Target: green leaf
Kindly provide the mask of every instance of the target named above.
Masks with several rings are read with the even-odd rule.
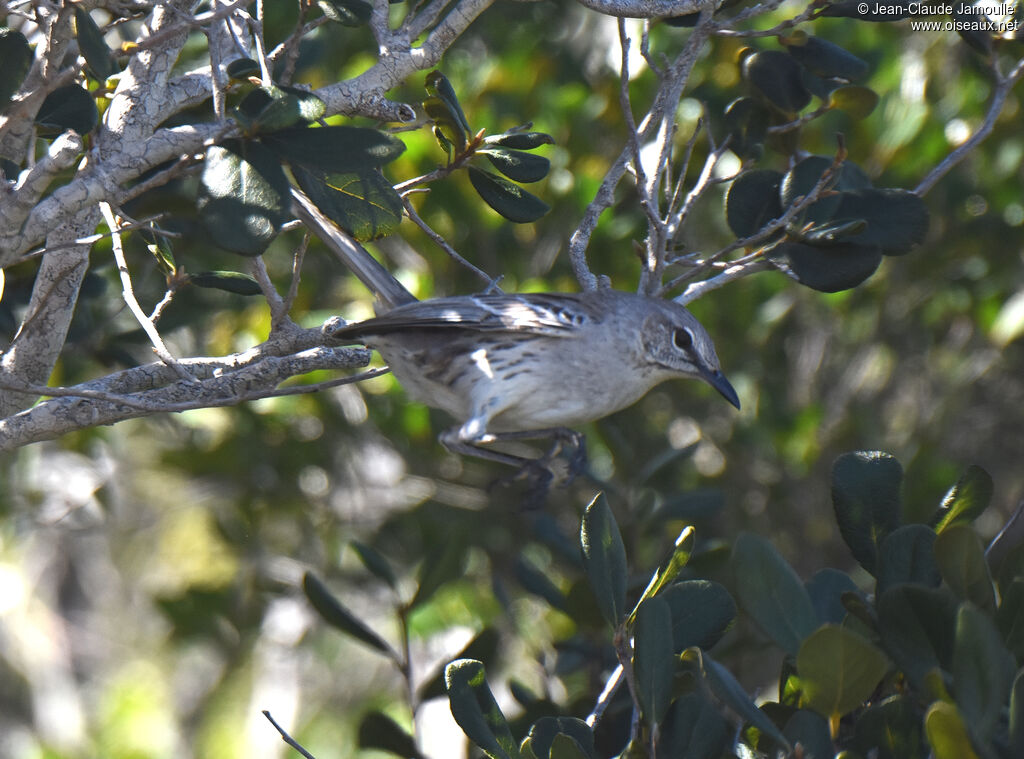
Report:
[[[931,521],[940,533],[953,524],[971,522],[983,513],[991,501],[994,489],[992,478],[983,468],[972,464],[963,474],[945,496],[937,512]]]
[[[695,532],[692,526],[685,526],[677,537],[671,554],[665,562],[655,572],[641,596],[640,601],[656,596],[673,583],[681,571],[687,564],[692,553],[695,539]],[[662,519],[666,518],[665,510],[661,509],[658,514]]]
[[[451,117],[466,134],[472,134],[472,130],[469,125],[457,96],[449,81],[439,70],[435,70],[426,75],[425,86],[428,92],[442,101]]]
[[[658,756],[671,757],[678,759],[719,759],[729,742],[729,725],[715,707],[708,700],[702,692],[690,692],[675,700],[664,723],[661,727],[658,745]]]
[[[469,165],[468,170],[470,180],[474,188],[483,200],[494,210],[507,219],[515,223],[528,223],[536,221],[551,209],[545,202],[502,177]]]
[[[369,571],[377,578],[382,580],[393,590],[397,585],[397,578],[392,567],[386,558],[374,548],[360,541],[354,540],[349,543],[364,566]]]
[[[1010,756],[1024,756],[1024,671],[1020,671],[1014,679],[1009,704],[1008,739]]]
[[[947,590],[911,585],[901,585],[890,589],[881,594],[878,600],[878,627],[882,645],[915,687],[923,687],[929,672],[939,668],[948,669],[952,659],[957,602]]]
[[[779,189],[783,174],[773,170],[751,170],[743,173],[732,182],[725,196],[725,209],[727,222],[734,235],[739,238],[746,238],[758,232],[769,222],[780,217],[783,213],[779,198]]]
[[[763,146],[771,117],[765,105],[750,97],[742,97],[730,102],[724,113],[724,124],[729,142],[728,146],[740,159],[759,158],[763,152]]]
[[[373,171],[343,174],[327,174],[293,166],[293,174],[300,187],[321,211],[357,240],[366,241],[378,239],[394,233],[400,225],[404,208],[401,198],[388,181],[379,172]]]
[[[673,641],[673,622],[670,607],[660,596],[644,600],[638,607],[633,631],[634,639],[634,650],[633,665],[637,690],[637,697],[641,707],[641,712],[651,729],[663,719],[671,702],[674,670]]]
[[[995,596],[991,578],[980,538],[969,524],[956,524],[949,527],[936,538],[934,548],[935,560],[943,578],[956,596],[962,600],[970,601],[979,608],[990,613],[995,610]]]
[[[599,493],[586,508],[581,524],[580,539],[584,569],[603,616],[613,627],[617,627],[626,615],[626,594],[628,578],[625,548],[614,516],[603,493]]]
[[[443,100],[435,96],[429,96],[422,103],[426,115],[433,121],[435,137],[450,159],[454,151],[460,153],[467,148],[469,137],[456,117],[451,112]]]
[[[840,110],[852,119],[859,120],[866,118],[874,111],[880,100],[879,95],[868,87],[857,85],[840,87],[830,93],[828,103],[830,108]]]
[[[884,537],[899,526],[901,510],[900,490],[903,474],[902,468],[895,458],[884,452],[860,451],[841,455],[835,462],[832,469],[832,498],[840,533],[858,562],[873,575],[877,570],[878,547]]]
[[[656,597],[665,601],[671,611],[672,647],[676,653],[694,646],[707,650],[716,644],[731,625],[736,616],[736,604],[724,586],[709,580],[690,580],[671,585]]]
[[[786,738],[765,712],[758,708],[733,675],[722,665],[706,654],[702,654],[696,649],[691,649],[684,654],[685,659],[696,657],[701,662],[702,670],[713,693],[725,704],[743,719],[774,740],[788,751],[792,750]]]
[[[550,161],[546,158],[521,151],[492,148],[482,148],[478,152],[486,156],[494,167],[505,176],[517,182],[530,183],[539,181],[545,177],[550,169]]]
[[[93,97],[88,91],[76,84],[70,84],[56,89],[45,98],[36,115],[35,123],[43,135],[56,135],[70,129],[81,135],[89,133],[98,123],[99,113]]]
[[[102,83],[116,71],[110,49],[106,44],[102,33],[88,12],[77,5],[74,10],[75,16],[76,36],[80,50],[86,61],[87,66],[95,79]]]
[[[409,733],[390,717],[378,711],[372,711],[364,716],[359,725],[358,732],[358,746],[362,749],[375,749],[397,755],[406,759],[412,758],[417,759],[422,756],[416,746],[415,739]]]
[[[883,652],[864,637],[845,627],[827,624],[812,633],[800,646],[796,662],[804,696],[808,706],[827,718],[844,715],[859,707],[871,694],[889,667],[889,660]]]
[[[584,757],[595,757],[595,752],[593,731],[585,722],[576,718],[560,716],[559,717],[545,716],[533,723],[524,742],[529,744],[530,748],[537,759],[555,759],[556,742],[562,742],[566,739],[571,740]],[[572,748],[564,745],[557,748],[559,755],[564,755]]]
[[[380,167],[398,157],[406,148],[402,141],[375,129],[347,126],[326,126],[317,128],[295,127],[263,135],[260,141],[271,149],[281,160],[321,174],[343,173],[356,173]]]
[[[375,632],[337,600],[319,579],[312,572],[307,572],[303,579],[303,591],[314,608],[328,624],[346,633],[352,637],[389,656],[394,655],[391,647]]]
[[[770,50],[756,52],[746,56],[741,63],[741,72],[744,80],[754,88],[758,93],[779,110],[788,114],[794,114],[800,111],[810,103],[811,95],[802,82],[800,65],[789,55],[781,51]]]
[[[479,660],[461,659],[450,663],[445,670],[445,678],[452,716],[469,739],[493,759],[514,759],[520,755],[504,716],[486,683],[484,666]]]
[[[188,275],[188,279],[191,284],[201,287],[215,289],[247,296],[259,295],[263,292],[254,278],[247,274],[230,271],[207,271]]]
[[[852,81],[860,79],[867,74],[868,66],[866,62],[837,45],[827,40],[809,35],[779,39],[786,45],[789,54],[816,76],[828,78],[836,77]]]
[[[531,150],[546,144],[554,144],[555,140],[551,135],[540,132],[530,132],[511,131],[500,134],[484,137],[484,145],[519,150]]]
[[[954,698],[972,733],[986,744],[992,736],[1002,711],[1006,706],[1017,663],[1006,649],[994,624],[983,612],[968,602],[960,606],[957,617],[952,666]]]
[[[445,544],[437,546],[428,554],[420,566],[417,579],[417,590],[413,598],[409,603],[409,608],[414,608],[423,603],[433,596],[442,585],[462,575],[464,567],[466,549],[462,541],[452,540]]]
[[[814,155],[802,159],[784,176],[781,187],[782,205],[787,208],[810,193],[820,180],[823,175],[833,164],[833,158]],[[870,179],[857,165],[849,161],[843,161],[831,181],[831,189],[838,191],[871,188]],[[812,204],[805,214],[808,220],[821,222],[831,220],[839,206],[839,194],[820,198]]]
[[[203,222],[210,234],[213,243],[227,250],[247,256],[261,255],[284,224],[290,220],[290,185],[274,155],[265,147],[257,143],[230,140],[222,146],[214,146],[208,150],[200,179],[200,189],[197,204]]]
[[[842,192],[835,215],[836,219],[863,219],[867,221],[867,227],[862,233],[848,239],[860,245],[880,247],[883,253],[890,256],[905,254],[925,239],[929,224],[929,213],[922,199],[914,193],[899,189],[890,188],[884,189],[871,188]]]
[[[1024,579],[1018,577],[1007,587],[1002,589],[1002,599],[996,617],[996,622],[1007,647],[1018,661],[1024,661]]]
[[[818,626],[816,614],[806,590],[795,572],[767,540],[749,533],[741,533],[734,543],[732,558],[738,602],[757,626],[788,654],[795,655],[804,639]]]
[[[20,32],[5,28],[0,28],[0,107],[4,106],[19,88],[31,66],[33,58],[33,51],[25,36]]]
[[[250,58],[245,57],[236,59],[230,62],[225,68],[225,72],[231,80],[238,81],[244,81],[253,76],[258,76],[261,72],[260,66],[258,62]]]
[[[567,735],[560,733],[553,739],[549,755],[550,759],[588,759],[588,757],[574,739]]]
[[[273,132],[311,123],[323,117],[326,107],[323,101],[312,93],[293,87],[269,84],[249,92],[232,112],[233,117],[249,135]]]
[[[925,731],[934,759],[979,759],[971,744],[969,734],[963,716],[953,704],[938,700],[929,707],[924,720]]]
[[[351,27],[357,27],[365,25],[369,22],[372,14],[372,5],[364,0],[317,0],[317,4],[325,16],[332,21]]]
[[[831,293],[851,289],[861,284],[877,270],[882,258],[881,249],[874,247],[867,247],[857,244],[830,244],[826,246],[814,246],[793,242],[785,242],[773,248],[773,256],[785,256],[791,270],[801,284],[821,292]]]
[[[886,536],[882,541],[878,551],[878,565],[876,594],[880,594],[890,588],[902,583],[914,583],[931,587],[938,587],[943,580],[935,561],[933,549],[936,539],[935,532],[924,524],[910,524],[898,528]]]
[[[554,608],[564,611],[566,610],[566,598],[562,591],[555,585],[547,574],[536,567],[524,556],[520,555],[516,560],[513,570],[515,578],[526,591],[544,599],[550,605]]]
[[[830,733],[828,721],[820,715],[810,710],[800,709],[791,716],[784,726],[783,733],[792,746],[800,745],[802,751],[799,755],[808,759],[830,759],[834,756],[835,752]]]
[[[849,592],[855,593],[859,591],[853,580],[845,573],[832,568],[825,568],[820,570],[809,580],[805,583],[805,587],[815,609],[819,622],[824,623],[829,622],[837,624],[841,623],[848,612],[842,602],[843,594]]]
[[[922,744],[920,717],[912,700],[906,696],[896,695],[867,707],[855,722],[852,746],[865,757],[876,751],[877,759],[924,759],[924,748]]]

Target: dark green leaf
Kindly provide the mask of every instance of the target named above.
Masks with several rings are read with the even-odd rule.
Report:
[[[91,94],[79,85],[71,84],[56,89],[47,96],[40,107],[34,121],[43,135],[55,135],[70,129],[82,135],[89,133],[98,123],[99,113],[95,102]]]
[[[409,608],[414,608],[431,598],[442,585],[462,575],[465,558],[465,547],[462,542],[453,540],[445,544],[435,547],[426,557],[420,566],[417,581],[417,591],[409,604]]]
[[[863,219],[867,221],[866,229],[849,240],[860,245],[880,247],[884,255],[902,255],[924,240],[929,226],[929,216],[927,208],[920,197],[911,192],[898,189],[871,189],[843,191],[835,215],[835,219]]]
[[[726,195],[725,202],[726,219],[731,231],[739,238],[745,238],[753,235],[762,229],[766,224],[782,215],[782,209],[779,199],[779,189],[783,174],[773,170],[752,170],[743,173],[732,182]]]
[[[706,650],[714,645],[731,625],[736,615],[736,604],[724,586],[709,580],[689,580],[669,586],[657,597],[666,601],[671,613],[673,651],[680,652],[695,645]]]
[[[443,102],[451,116],[466,134],[472,134],[472,130],[469,125],[453,87],[444,75],[438,69],[429,73],[425,80],[425,86],[429,94],[439,98]]]
[[[584,721],[571,717],[556,717],[546,716],[534,722],[529,731],[527,739],[537,759],[548,759],[552,754],[553,744],[559,735],[571,739],[580,749],[585,756],[591,757],[595,755],[593,731]]]
[[[846,243],[815,246],[793,242],[785,242],[773,248],[773,255],[785,257],[790,269],[800,283],[817,291],[830,293],[843,291],[858,286],[876,271],[882,260],[882,254],[879,248]]]
[[[250,58],[239,58],[232,61],[226,66],[225,71],[230,79],[235,80],[246,80],[261,73],[260,67],[258,62]]]
[[[836,77],[852,81],[862,78],[868,72],[868,64],[864,61],[836,44],[818,37],[808,35],[790,38],[796,41],[791,44],[787,39],[783,39],[789,53],[802,65],[819,77]]]
[[[934,548],[935,561],[943,578],[956,596],[962,600],[970,601],[979,608],[990,613],[995,610],[995,600],[994,589],[980,538],[970,525],[961,523],[950,526],[936,538]]]
[[[957,617],[955,643],[952,662],[953,692],[957,705],[969,724],[972,733],[987,743],[991,737],[1009,696],[1016,666],[1013,656],[1007,651],[993,622],[980,610],[968,602],[960,605]]]
[[[314,608],[327,623],[384,654],[392,655],[392,649],[384,640],[336,599],[325,586],[313,573],[307,572],[303,579],[303,590]]]
[[[931,587],[938,587],[942,579],[933,554],[933,545],[937,536],[932,529],[923,524],[910,524],[898,528],[884,538],[879,547],[876,593],[880,594],[890,588],[902,583],[914,583]]]
[[[309,124],[321,118],[325,111],[325,104],[319,97],[309,92],[297,88],[270,84],[254,90],[247,95],[233,111],[233,116],[248,134],[252,135],[283,130],[300,125]]]
[[[786,723],[782,733],[795,748],[798,744],[802,750],[799,755],[808,759],[831,759],[836,752],[832,742],[828,722],[824,717],[810,710],[802,709],[794,713]]]
[[[215,289],[247,296],[260,295],[262,292],[259,285],[254,278],[247,274],[230,271],[207,271],[189,275],[189,283],[201,287]]]
[[[4,106],[18,89],[30,69],[33,57],[33,52],[25,36],[20,32],[5,28],[0,28],[0,107]]]
[[[862,713],[855,723],[852,745],[864,756],[868,756],[875,752],[878,759],[923,759],[924,749],[922,742],[920,718],[911,699],[899,695],[871,705]]]
[[[200,190],[197,203],[201,218],[215,244],[233,252],[248,256],[261,255],[284,224],[290,220],[290,185],[274,155],[265,147],[256,143],[232,140],[222,145],[209,148],[200,179]]]
[[[1011,756],[1024,756],[1024,671],[1019,671],[1016,676],[1012,687],[1009,705],[1008,746]]]
[[[808,594],[796,573],[766,539],[749,533],[741,533],[734,543],[732,558],[738,601],[757,626],[783,650],[795,656],[804,638],[818,626],[816,614]]]
[[[550,207],[540,199],[498,175],[469,166],[468,170],[471,183],[482,199],[494,210],[507,219],[515,223],[528,223],[536,221],[549,211]]]
[[[671,700],[674,670],[673,643],[673,621],[669,604],[659,596],[642,601],[638,607],[633,631],[634,637],[634,654],[633,665],[637,689],[637,695],[642,713],[651,729],[664,718]]]
[[[991,501],[994,488],[992,479],[988,472],[976,465],[971,465],[945,496],[937,512],[931,521],[937,532],[941,532],[953,524],[971,522],[983,513]]]
[[[805,639],[797,655],[797,667],[805,700],[808,705],[824,717],[840,716],[849,713],[866,701],[889,668],[889,660],[882,651],[864,637],[845,627],[827,623]]]
[[[1002,599],[996,617],[997,626],[1008,648],[1018,661],[1024,661],[1024,579],[1015,579],[1007,588],[1002,589]]]
[[[929,672],[938,668],[948,669],[953,654],[957,601],[945,590],[912,585],[900,585],[885,592],[878,598],[878,625],[882,646],[914,685],[922,688]]]
[[[943,701],[935,701],[927,711],[924,721],[925,731],[934,759],[979,759],[972,746],[967,727],[963,716],[954,705]]]
[[[724,113],[724,122],[729,142],[728,146],[740,159],[759,158],[763,151],[763,145],[771,118],[765,105],[750,97],[742,97],[730,102]]]
[[[791,752],[791,748],[786,738],[765,712],[758,708],[729,670],[704,653],[701,657],[703,672],[712,691],[720,700],[746,721],[773,739],[781,746]]]
[[[858,592],[857,587],[853,580],[845,573],[832,568],[825,568],[820,570],[809,580],[805,583],[805,587],[815,609],[819,622],[824,623],[829,622],[837,624],[842,622],[847,612],[842,602],[842,594],[848,592]]]
[[[316,128],[292,128],[263,135],[260,140],[284,161],[321,174],[356,173],[380,167],[398,157],[406,148],[402,141],[374,129],[346,126],[327,126]]]
[[[628,577],[625,548],[616,521],[604,495],[599,493],[586,508],[581,524],[580,539],[584,568],[603,615],[610,624],[616,628],[624,618]]]
[[[506,721],[486,682],[484,666],[481,662],[468,659],[460,659],[449,664],[444,673],[452,715],[469,739],[493,759],[514,759],[519,756],[519,752]]]
[[[76,36],[80,50],[86,61],[87,66],[94,78],[102,83],[116,71],[111,55],[111,51],[105,42],[102,33],[88,12],[82,8],[75,6],[75,15]]]
[[[372,14],[372,5],[364,0],[317,0],[317,4],[328,19],[346,26],[357,27],[368,23]]]
[[[833,164],[833,159],[825,156],[808,156],[800,161],[784,176],[781,186],[782,206],[787,208],[795,203],[799,198],[807,196],[818,183],[822,176]],[[827,187],[839,191],[871,188],[871,182],[865,173],[855,164],[849,161],[843,161]],[[832,195],[817,200],[805,213],[808,220],[822,222],[831,220],[839,206],[839,195]]]
[[[546,176],[550,168],[550,161],[546,158],[521,151],[490,148],[483,148],[477,152],[487,156],[490,162],[497,170],[510,179],[518,182],[529,183],[539,181]]]
[[[862,232],[867,226],[867,222],[863,220],[843,220],[839,221],[830,221],[803,227],[798,230],[790,228],[786,231],[790,239],[797,242],[804,243],[812,247],[821,248],[837,247],[845,245],[850,238]]]
[[[901,515],[900,489],[903,475],[902,467],[894,457],[884,452],[860,451],[841,455],[834,463],[831,475],[832,500],[841,534],[856,560],[871,573],[876,572],[878,547],[882,539],[899,526]]]
[[[380,712],[374,711],[365,715],[359,724],[358,735],[358,746],[362,749],[375,749],[391,753],[407,759],[411,758],[415,759],[422,756],[416,746],[414,738],[409,733],[390,717]]]
[[[511,131],[500,134],[486,136],[484,140],[484,145],[519,150],[531,150],[546,144],[554,144],[555,140],[551,135],[540,132],[521,132]]]
[[[292,172],[300,187],[321,211],[357,240],[364,241],[378,239],[394,233],[400,225],[404,207],[400,197],[388,181],[378,172],[372,171],[344,174],[327,174],[307,170],[296,166]]]
[[[382,580],[393,589],[397,587],[397,578],[392,567],[386,558],[375,549],[368,545],[354,539],[350,544],[364,566],[376,577]]]
[[[664,723],[661,727],[657,756],[674,759],[718,759],[724,752],[729,739],[729,727],[727,722],[701,691],[686,694],[675,700]]]
[[[779,110],[788,114],[794,114],[800,111],[810,103],[811,95],[803,84],[801,77],[801,67],[792,57],[781,51],[771,50],[752,53],[744,58],[741,64],[742,76],[756,91]]]

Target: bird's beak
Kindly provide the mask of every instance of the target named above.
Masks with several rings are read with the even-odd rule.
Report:
[[[734,388],[721,371],[715,371],[707,370],[702,372],[702,376],[706,382],[719,392],[728,402],[738,409],[742,408],[741,407],[740,401]]]

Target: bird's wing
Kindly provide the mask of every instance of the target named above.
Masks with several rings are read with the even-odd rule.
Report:
[[[333,333],[333,337],[340,339],[357,338],[403,331],[432,330],[454,328],[484,332],[510,332],[539,334],[553,336],[565,336],[583,324],[598,318],[585,297],[575,294],[533,294],[511,295],[502,294],[440,298],[431,299],[401,306],[375,318],[342,327]]]

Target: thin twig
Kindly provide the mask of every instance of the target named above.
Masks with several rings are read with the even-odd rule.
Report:
[[[307,230],[304,234],[301,242],[296,249],[293,257],[292,270],[292,276],[288,291],[284,300],[284,313],[289,313],[294,302],[298,294],[299,285],[301,280],[301,271],[305,255],[311,239],[311,233]]]
[[[407,195],[401,197],[409,218],[429,237],[455,261],[462,266],[468,269],[484,281],[489,288],[496,288],[496,280],[484,271],[463,257],[439,234],[434,231],[417,213]]]
[[[263,710],[262,713],[279,733],[285,743],[297,751],[308,759],[314,759],[316,758],[290,736],[273,718],[268,710]]]
[[[109,203],[101,200],[99,207],[106,223],[111,231],[112,250],[121,279],[124,300],[153,345],[154,351],[161,361],[173,369],[183,379],[189,382],[198,383],[197,379],[182,366],[177,361],[168,350],[152,321],[143,311],[134,294],[130,276],[125,257],[118,225]]]
[[[624,670],[620,662],[616,667],[607,681],[592,711],[586,719],[587,725],[593,728],[603,715],[607,709],[619,687],[624,679]]]

